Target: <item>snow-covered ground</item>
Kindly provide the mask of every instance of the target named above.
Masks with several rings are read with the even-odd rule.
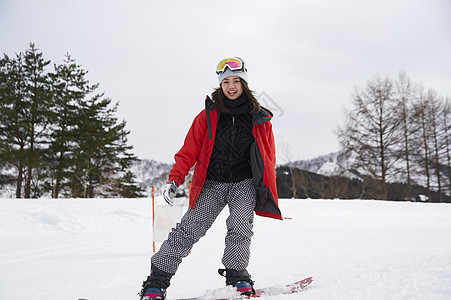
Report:
[[[295,200],[281,199],[280,203],[284,216],[292,218],[280,221],[256,217],[255,222],[251,263],[248,269],[259,287],[288,283],[310,276],[314,276],[314,282],[303,293],[267,298],[273,299],[451,299],[451,205],[397,202],[350,200]],[[0,300],[26,299],[41,300],[74,300],[85,298],[91,300],[136,299],[143,279],[147,276],[152,248],[151,211],[151,199],[98,199],[92,200],[70,199],[53,200],[49,199],[27,200],[0,199]],[[225,281],[215,272],[219,269],[224,242],[226,209],[207,234],[194,248],[174,276],[168,295],[170,299],[205,294],[207,289],[220,289]]]

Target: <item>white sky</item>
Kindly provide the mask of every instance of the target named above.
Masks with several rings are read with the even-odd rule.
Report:
[[[272,122],[278,148],[278,162],[283,163],[282,144],[288,145],[294,160],[307,159],[339,150],[334,128],[343,122],[343,108],[351,105],[351,94],[355,86],[361,87],[376,73],[396,77],[399,71],[406,71],[411,79],[437,91],[444,96],[451,97],[451,0],[388,0],[366,1],[358,0],[248,1],[238,0],[220,1],[204,0],[200,1],[100,0],[0,0],[0,51],[9,55],[25,51],[32,41],[51,63],[61,63],[67,51],[88,71],[91,83],[100,83],[99,92],[103,92],[115,102],[120,101],[118,117],[127,121],[127,127],[131,132],[129,140],[137,156],[165,162],[173,162],[173,156],[179,149],[192,120],[203,107],[205,98],[218,84],[215,69],[217,62],[225,57],[239,56],[245,59],[248,65],[250,88],[259,93],[264,92],[285,112],[280,117],[277,113]]]

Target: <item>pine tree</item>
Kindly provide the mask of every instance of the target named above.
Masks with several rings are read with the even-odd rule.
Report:
[[[52,84],[54,100],[54,104],[51,109],[52,113],[52,126],[51,143],[48,153],[48,168],[47,185],[51,192],[53,198],[58,198],[61,192],[65,190],[69,185],[70,170],[74,163],[75,136],[77,128],[77,111],[80,105],[89,94],[98,87],[95,85],[89,85],[89,81],[85,78],[88,72],[78,65],[70,55],[66,54],[63,64],[53,66],[55,70],[50,76]]]
[[[86,77],[87,71],[80,66],[67,54],[62,65],[54,65],[54,72],[47,73],[46,68],[51,62],[45,60],[33,43],[24,53],[16,54],[15,58],[9,58],[6,54],[0,62],[0,170],[14,167],[16,171],[16,197],[37,197],[48,191],[56,198],[62,194],[77,197],[96,197],[122,194],[120,187],[124,188],[124,193],[139,195],[140,190],[133,182],[131,174],[127,172],[130,166],[137,158],[131,153],[132,147],[127,144],[126,121],[120,121],[115,117],[119,103],[112,105],[112,100],[104,97],[103,93],[96,93],[99,84],[90,84]],[[0,184],[8,181],[8,177],[0,173]]]
[[[5,55],[1,61],[0,96],[0,152],[4,165],[13,167],[17,169],[16,182],[16,197],[21,199],[25,164],[26,157],[25,153],[29,143],[28,121],[25,116],[28,110],[28,104],[26,100],[28,96],[26,85],[23,54],[19,53],[13,59]]]
[[[118,179],[116,183],[113,187],[112,190],[112,194],[124,198],[133,198],[144,197],[144,190],[137,185],[135,175],[130,171],[126,171],[124,175]]]
[[[26,104],[27,108],[24,112],[24,117],[26,121],[25,129],[28,133],[28,147],[25,152],[26,176],[24,195],[25,199],[32,197],[32,182],[33,170],[43,167],[43,152],[48,145],[48,137],[49,133],[48,129],[50,121],[49,109],[52,105],[52,99],[51,90],[49,82],[49,77],[44,68],[51,62],[44,60],[42,52],[41,54],[32,42],[30,48],[25,51],[23,68],[26,81],[26,86],[27,96],[24,100]],[[41,191],[35,190],[35,197]]]
[[[75,132],[75,140],[76,146],[74,152],[74,157],[75,163],[73,171],[72,196],[84,197],[105,196],[116,178],[126,171],[131,164],[137,158],[129,151],[133,148],[127,145],[127,136],[129,132],[125,130],[126,121],[119,122],[114,115],[119,105],[117,104],[110,108],[111,100],[108,98],[104,98],[102,94],[97,94],[88,101],[81,103],[77,118],[78,123]]]
[[[8,174],[4,174],[5,170],[10,168],[13,156],[13,147],[10,143],[14,136],[11,123],[14,120],[13,103],[12,99],[15,91],[13,83],[13,77],[14,79],[13,71],[15,63],[10,58],[5,55],[4,58],[0,59],[0,172],[1,170],[0,179],[0,187],[4,185],[13,184],[17,178]]]

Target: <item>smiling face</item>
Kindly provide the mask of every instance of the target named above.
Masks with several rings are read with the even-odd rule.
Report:
[[[241,96],[243,92],[243,89],[241,81],[239,77],[237,76],[228,76],[222,81],[221,85],[224,95],[230,100],[235,100]]]

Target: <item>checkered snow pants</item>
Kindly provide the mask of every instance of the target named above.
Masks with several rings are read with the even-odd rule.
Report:
[[[189,209],[182,219],[170,233],[158,252],[151,257],[151,264],[160,270],[174,275],[183,258],[187,256],[195,243],[199,241],[206,233],[225,206],[229,205],[229,215],[226,221],[227,230],[227,234],[225,238],[225,248],[222,260],[223,265],[228,269],[243,270],[248,266],[250,255],[250,245],[253,234],[252,227],[253,229],[254,210],[256,199],[256,193],[252,179],[247,179],[239,182],[227,183],[206,180],[196,202],[195,209]]]

